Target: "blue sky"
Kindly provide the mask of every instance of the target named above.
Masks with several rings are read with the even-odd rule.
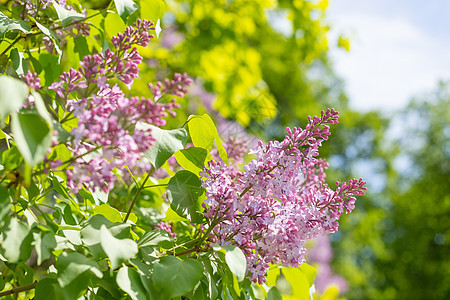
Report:
[[[362,110],[379,109],[386,111],[403,107],[413,97],[432,90],[440,79],[450,80],[450,0],[331,0],[327,18],[331,26],[330,45],[336,41],[339,34],[343,34],[351,38],[351,53],[331,46],[331,54],[337,74],[345,80],[347,92],[350,98],[350,104],[353,108]]]

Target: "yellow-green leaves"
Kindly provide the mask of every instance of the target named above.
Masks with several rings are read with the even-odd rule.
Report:
[[[226,164],[228,164],[228,160],[226,151],[222,144],[220,137],[212,119],[206,114],[200,116],[191,116],[188,120],[188,124],[189,132],[192,142],[194,146],[206,149],[208,153],[211,151],[214,144],[214,141],[217,147],[219,156]]]
[[[199,172],[203,171],[203,166],[205,165],[205,161],[207,157],[208,152],[204,148],[196,147],[192,147],[185,149],[183,149],[175,153],[175,157],[177,161],[184,169],[192,172],[199,175]]]
[[[314,282],[315,274],[316,270],[311,266],[305,263],[297,268],[282,268],[281,271],[291,286],[292,290],[292,296],[299,300],[310,300],[310,293],[309,291]]]

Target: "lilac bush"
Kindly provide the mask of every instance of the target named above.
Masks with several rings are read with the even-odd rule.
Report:
[[[179,121],[177,99],[186,95],[193,80],[186,74],[174,73],[173,78],[147,84],[148,88],[139,95],[129,95],[134,81],[138,79],[142,60],[138,49],[148,46],[157,27],[154,22],[138,19],[133,24],[111,38],[111,43],[82,56],[78,67],[54,75],[29,63],[30,70],[16,69],[17,79],[1,74],[0,85],[9,95],[0,94],[1,140],[6,139],[0,155],[0,296],[24,292],[37,299],[85,299],[100,298],[165,299],[180,298],[243,299],[256,298],[256,290],[266,289],[263,294],[278,293],[275,282],[265,286],[270,269],[303,271],[306,252],[305,243],[315,237],[338,231],[340,214],[352,212],[357,196],[364,195],[365,183],[361,178],[337,184],[333,190],[325,181],[327,162],[319,157],[319,149],[330,134],[330,125],[338,123],[338,113],[333,109],[323,110],[320,116],[309,118],[306,128],[286,128],[287,134],[282,141],[259,142],[248,151],[249,139],[229,138],[223,143],[211,117],[195,115]],[[133,2],[112,1],[103,11],[95,14],[62,1],[39,1],[13,1],[18,14],[0,15],[5,31],[21,30],[19,35],[9,34],[3,51],[8,54],[13,67],[17,65],[17,58],[25,55],[13,46],[31,34],[30,44],[46,54],[40,58],[61,62],[63,49],[67,53],[66,40],[91,35],[89,18],[108,15],[113,2],[121,19],[125,21],[131,11],[137,10]],[[39,269],[32,271],[30,258],[33,248]],[[103,32],[89,41],[101,40],[110,35]],[[305,286],[312,286],[312,278]],[[10,19],[18,15],[20,20]]]

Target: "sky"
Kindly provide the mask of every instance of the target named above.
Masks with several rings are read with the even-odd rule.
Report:
[[[351,51],[347,52],[341,48],[330,47],[330,52],[336,73],[344,79],[351,107],[363,111],[378,109],[387,112],[404,107],[413,96],[419,96],[435,88],[439,80],[450,80],[450,0],[331,0],[327,16],[331,28],[330,43],[336,42],[339,35],[343,34],[351,39]]]

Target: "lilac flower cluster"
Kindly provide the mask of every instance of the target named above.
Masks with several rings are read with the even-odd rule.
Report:
[[[169,235],[170,237],[174,238],[178,235],[176,233],[172,232],[172,230],[171,226],[167,223],[163,222],[159,222],[155,227],[155,229],[160,229],[166,231]]]
[[[138,52],[136,47],[132,47],[136,45],[146,47],[153,36],[148,33],[149,30],[154,30],[153,23],[146,20],[137,20],[133,26],[128,26],[124,33],[120,33],[112,38],[112,42],[116,49],[114,51],[107,49],[104,54],[102,53],[85,56],[80,64],[81,66],[78,70],[72,69],[68,72],[64,72],[60,77],[60,81],[54,83],[50,86],[57,94],[60,97],[67,100],[70,93],[79,90],[84,89],[84,94],[88,95],[94,91],[97,87],[101,89],[106,89],[110,86],[106,83],[108,79],[117,78],[129,86],[133,83],[133,79],[137,77],[139,73],[138,65],[141,63],[142,59]]]
[[[125,166],[131,169],[142,166],[140,161],[144,154],[154,143],[154,139],[151,135],[151,129],[141,125],[145,123],[163,127],[167,122],[163,119],[169,115],[176,116],[174,110],[180,106],[173,99],[167,103],[158,102],[162,95],[169,94],[183,97],[192,81],[186,74],[175,74],[173,80],[167,80],[163,83],[159,82],[155,86],[149,85],[154,96],[150,98],[140,97],[126,97],[117,84],[111,86],[108,81],[115,78],[128,85],[132,84],[134,78],[138,76],[139,70],[138,66],[142,59],[134,45],[146,46],[153,37],[148,31],[154,29],[152,21],[138,20],[134,25],[127,27],[125,31],[112,38],[112,42],[115,47],[114,51],[108,49],[103,53],[84,56],[79,70],[71,69],[60,76],[60,81],[53,83],[49,88],[54,90],[58,96],[66,101],[66,106],[69,112],[60,122],[64,123],[70,116],[78,119],[78,126],[71,130],[74,139],[67,144],[68,148],[73,152],[74,158],[66,172],[68,179],[67,183],[74,193],[84,186],[92,189],[99,188],[106,192],[112,189],[117,178],[117,171],[123,172]]]
[[[344,210],[348,213],[354,208],[355,196],[364,194],[365,182],[361,179],[341,184],[337,182],[337,188],[334,192],[325,182],[325,171],[328,165],[323,159],[317,159],[319,146],[330,136],[329,125],[338,123],[338,113],[332,109],[322,112],[320,117],[309,118],[305,129],[298,128],[288,129],[284,140],[271,142],[264,146],[261,141],[252,153],[257,157],[244,167],[244,171],[240,172],[220,161],[209,163],[209,168],[205,168],[203,175],[205,179],[202,184],[206,191],[207,198],[204,203],[205,215],[210,221],[209,226],[214,226],[211,233],[210,241],[222,244],[232,244],[241,248],[246,256],[249,277],[251,281],[263,283],[266,279],[265,275],[270,263],[279,263],[289,266],[297,266],[303,263],[306,251],[303,246],[305,242],[323,233],[337,232],[339,217]]]
[[[36,72],[32,72],[28,70],[26,74],[21,76],[22,79],[29,88],[32,89],[37,90],[41,88],[40,78],[38,76]],[[33,95],[29,94],[26,101],[25,102],[22,107],[25,108],[30,108],[34,107],[35,103],[35,100]]]

